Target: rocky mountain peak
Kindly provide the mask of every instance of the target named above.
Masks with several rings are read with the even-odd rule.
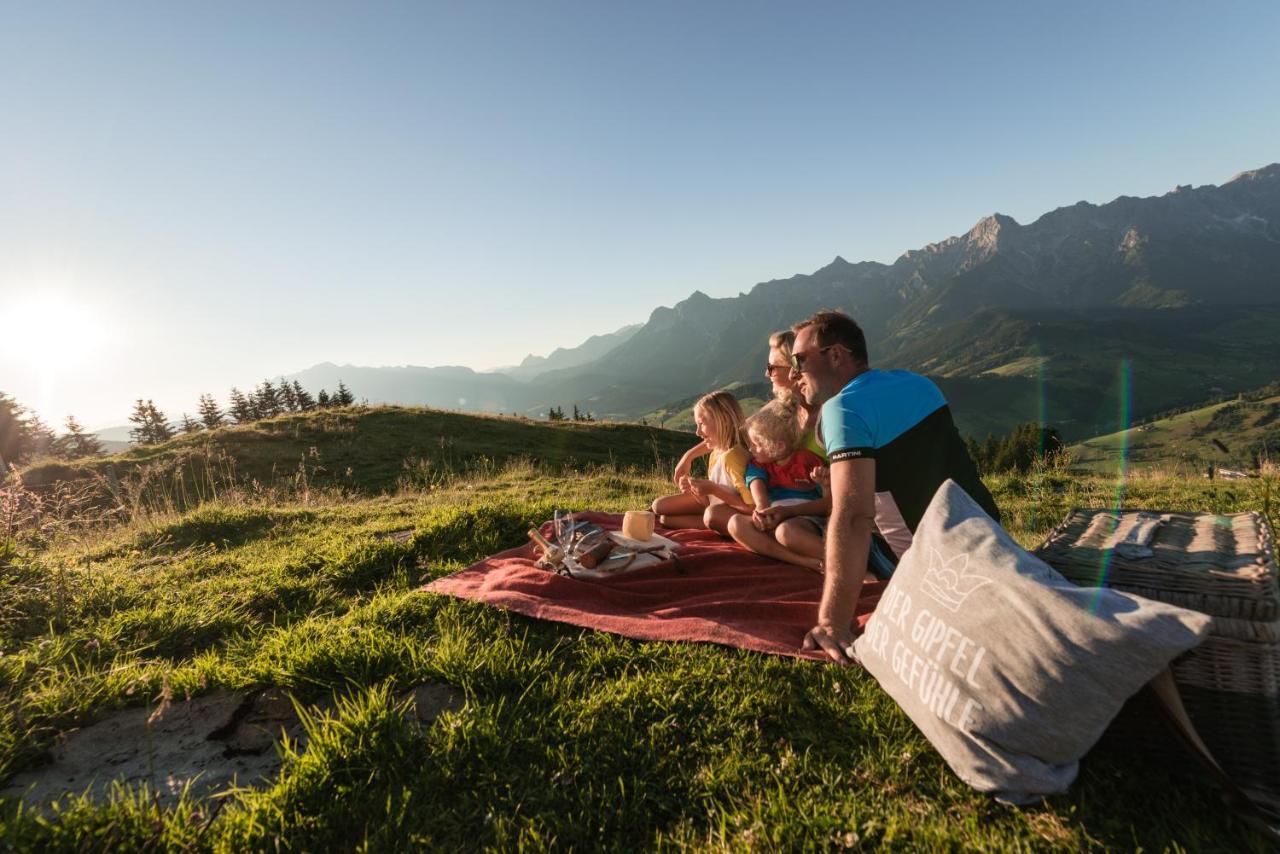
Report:
[[[1011,216],[995,213],[979,220],[966,236],[968,243],[987,249],[994,249],[1002,232],[1019,229],[1020,225]]]
[[[1275,163],[1253,170],[1245,171],[1236,175],[1226,183],[1231,184],[1244,181],[1254,181],[1268,179],[1280,179],[1280,163]]]

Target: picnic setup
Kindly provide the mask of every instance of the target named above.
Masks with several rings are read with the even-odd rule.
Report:
[[[1166,761],[1172,774],[1207,776],[1218,783],[1225,805],[1274,840],[1280,808],[1280,595],[1274,539],[1263,515],[1084,509],[1072,511],[1034,552],[1022,549],[955,481],[942,483],[914,531],[914,541],[889,579],[867,577],[854,608],[852,657],[895,700],[963,782],[1008,804],[1028,804],[1068,790],[1080,763],[1109,726]],[[665,529],[645,511],[616,514],[565,511],[530,532],[528,541],[425,585],[423,591],[471,600],[523,615],[647,641],[708,643],[831,664],[824,652],[800,644],[822,597],[824,575],[757,554],[709,530]]]

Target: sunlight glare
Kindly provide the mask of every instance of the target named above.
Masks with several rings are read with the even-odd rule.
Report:
[[[40,292],[19,298],[5,311],[6,319],[0,338],[0,354],[6,362],[26,367],[38,374],[61,374],[81,366],[98,352],[106,340],[106,319],[83,302],[61,293]]]

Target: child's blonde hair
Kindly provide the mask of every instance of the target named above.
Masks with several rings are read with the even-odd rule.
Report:
[[[744,421],[744,416],[739,403],[731,393],[722,390],[705,395],[694,404],[695,413],[700,408],[711,422],[709,442],[716,450],[728,450],[741,444],[741,432]]]
[[[795,409],[778,401],[772,401],[766,404],[745,422],[743,432],[744,437],[749,433],[754,434],[759,444],[769,453],[769,459],[760,462],[769,462],[780,461],[791,455],[799,447],[801,435]]]

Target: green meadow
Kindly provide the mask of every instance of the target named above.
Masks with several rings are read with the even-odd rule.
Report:
[[[1252,400],[1234,400],[1212,404],[1180,413],[1132,428],[1087,440],[1072,448],[1073,462],[1080,467],[1099,472],[1114,472],[1123,458],[1128,466],[1141,469],[1160,468],[1179,471],[1193,477],[1202,475],[1209,466],[1254,470],[1258,454],[1275,463],[1280,452],[1280,394]]]
[[[1170,849],[1263,850],[1264,842],[1223,809],[1211,784],[1182,776],[1109,734],[1088,757],[1071,792],[1029,809],[1008,808],[962,785],[877,684],[863,671],[703,645],[644,643],[531,619],[419,591],[420,585],[523,541],[525,531],[560,507],[617,511],[640,508],[668,487],[669,464],[693,437],[627,425],[553,425],[385,407],[291,417],[182,439],[71,469],[36,467],[25,474],[50,497],[38,519],[11,500],[0,538],[0,779],[39,765],[59,734],[121,709],[233,690],[278,686],[303,703],[328,702],[306,719],[308,745],[281,744],[284,763],[278,779],[207,802],[189,795],[161,808],[144,785],[118,789],[101,802],[70,794],[48,811],[11,799],[0,803],[0,845],[17,850],[386,850],[410,845],[446,849],[984,849],[989,850]],[[1074,506],[1114,506],[1122,486],[1104,477],[1048,470],[989,480],[1015,538],[1032,547]],[[1226,482],[1151,476],[1122,485],[1125,505],[1224,512],[1277,509],[1269,480]],[[397,696],[423,682],[451,685],[466,701],[427,727],[414,726]]]

